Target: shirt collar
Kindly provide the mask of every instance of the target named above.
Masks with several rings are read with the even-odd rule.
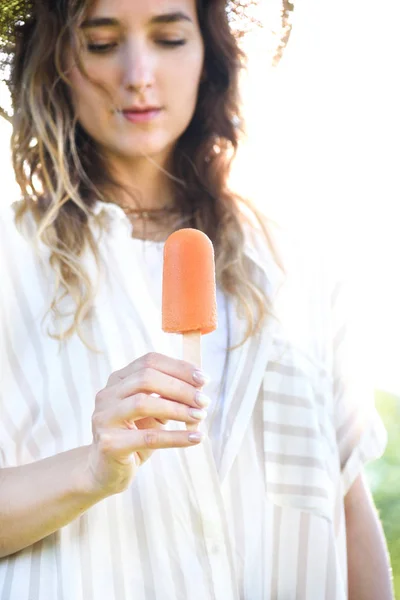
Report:
[[[274,253],[261,231],[254,230],[246,236],[244,248],[244,253],[259,276],[261,288],[266,285],[269,297],[274,300],[285,280],[285,274],[284,267],[280,265],[275,257]],[[280,249],[277,239],[272,239],[274,249],[278,254],[278,261],[282,260],[279,253]]]

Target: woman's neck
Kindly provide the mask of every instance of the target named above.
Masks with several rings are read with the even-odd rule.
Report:
[[[165,162],[156,162],[151,159],[145,158],[141,158],[134,161],[129,161],[113,160],[109,161],[111,176],[121,186],[110,191],[113,202],[124,208],[135,210],[140,209],[150,211],[164,208],[168,206],[173,206],[174,202],[174,195],[172,181],[167,168],[162,166]]]
[[[167,169],[149,159],[145,158],[127,162],[113,160],[109,161],[111,176],[121,186],[103,190],[106,197],[123,209],[132,223],[133,237],[161,241],[176,229],[181,217],[179,213],[169,209],[174,209],[175,201],[172,180],[168,175]]]

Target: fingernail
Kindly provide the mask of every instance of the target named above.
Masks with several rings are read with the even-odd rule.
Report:
[[[193,432],[195,433],[190,433],[188,436],[189,441],[193,443],[201,442],[203,440],[204,436],[205,435],[200,432]]]
[[[193,379],[197,384],[202,385],[207,385],[211,380],[211,378],[202,371],[198,370],[195,370],[193,374]]]
[[[197,404],[203,408],[207,408],[210,404],[211,402],[210,398],[203,393],[199,391],[197,391],[196,394],[196,400]]]
[[[204,410],[194,409],[190,409],[189,412],[192,417],[198,420],[204,420],[207,416],[207,412]]]

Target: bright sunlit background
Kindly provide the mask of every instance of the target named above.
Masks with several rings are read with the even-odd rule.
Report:
[[[360,349],[369,343],[375,359],[375,387],[400,395],[400,237],[399,233],[400,187],[400,87],[398,83],[400,60],[400,43],[397,29],[400,15],[400,3],[396,0],[388,0],[383,7],[378,1],[303,0],[296,3],[291,41],[278,68],[268,68],[267,52],[268,38],[261,30],[248,39],[250,66],[244,92],[249,140],[238,161],[235,177],[239,188],[256,199],[266,212],[293,229],[318,250],[319,244],[325,245],[340,259],[355,265],[357,297],[360,310]],[[273,0],[265,0],[262,5],[266,16]]]

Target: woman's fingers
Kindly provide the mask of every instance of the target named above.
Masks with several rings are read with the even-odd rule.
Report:
[[[197,423],[205,419],[207,415],[206,411],[197,406],[194,408],[178,402],[169,400],[158,396],[149,395],[144,393],[139,393],[119,401],[115,406],[107,408],[101,415],[103,422],[103,426],[120,424],[129,421],[136,421],[140,419],[152,418],[162,422],[175,421],[190,423]]]
[[[191,446],[199,444],[203,439],[205,435],[200,432],[174,431],[169,431],[162,429],[139,429],[131,430],[128,429],[124,430],[111,431],[100,435],[98,442],[100,449],[104,455],[116,458],[123,458],[128,456],[135,452],[153,451],[159,449],[192,447]]]
[[[123,380],[131,376],[135,373],[148,369],[157,370],[165,374],[185,382],[198,388],[204,386],[208,381],[208,377],[194,365],[185,361],[174,359],[164,355],[156,353],[148,353],[122,369],[113,373],[110,377],[108,383],[110,385],[118,384]]]
[[[106,387],[97,393],[92,421],[93,442],[88,464],[91,484],[113,494],[125,489],[134,476],[138,467],[157,449],[189,447],[200,443],[204,437],[198,431],[172,431],[164,429],[163,424],[169,421],[187,422],[187,429],[192,428],[207,416],[203,409],[210,404],[208,400],[199,390],[207,381],[194,365],[158,354],[152,353],[138,359],[123,369],[112,374],[109,379]]]
[[[132,396],[139,393],[149,394],[154,393],[170,400],[184,404],[193,408],[204,408],[208,405],[209,401],[199,389],[192,385],[180,379],[151,368],[147,368],[135,373],[121,381],[118,386],[118,396],[122,399]]]
[[[132,417],[149,416],[147,409],[149,405],[146,397],[152,394],[197,410],[193,413],[189,413],[173,404],[169,405],[169,412],[163,415],[159,413],[152,415],[163,420],[172,420],[195,422],[204,417],[198,410],[207,408],[210,402],[200,389],[206,380],[205,376],[192,365],[184,361],[173,359],[157,353],[150,353],[138,359],[123,369],[114,373],[110,376],[107,386],[96,396],[96,409],[103,411],[113,411],[120,401],[136,396],[134,403],[138,404]],[[160,408],[161,404],[154,404],[156,410]]]
[[[161,420],[148,417],[150,418],[145,418],[137,420],[130,429],[151,429],[153,428],[158,429],[162,429],[167,423],[167,421],[163,422]]]

